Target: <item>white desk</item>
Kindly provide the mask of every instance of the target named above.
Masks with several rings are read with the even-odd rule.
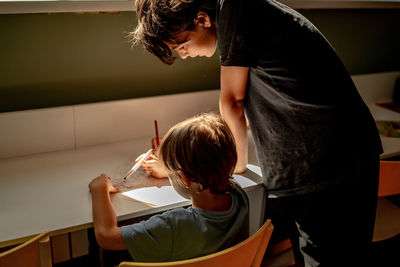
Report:
[[[384,151],[380,156],[381,159],[386,159],[391,157],[398,156],[400,155],[400,138],[396,137],[385,137],[381,136],[381,139]]]
[[[124,142],[95,146],[12,158],[0,160],[0,247],[12,245],[23,241],[31,236],[44,231],[48,231],[55,235],[92,227],[92,219],[91,198],[88,188],[89,182],[101,173],[105,173],[114,178],[122,177],[139,154],[148,150],[151,137]],[[249,138],[249,170],[242,175],[236,176],[247,192],[250,200],[250,223],[253,227],[252,231],[256,228],[264,212],[265,199],[261,176],[251,139]],[[184,201],[157,207],[151,206],[126,197],[119,193],[111,196],[119,221],[152,214],[176,207],[190,205],[190,201]],[[384,152],[380,158],[385,158],[400,154],[400,138],[382,137]],[[371,108],[375,119],[400,119],[399,115],[376,106]],[[162,181],[155,179],[151,182],[157,185],[164,185],[166,180]]]
[[[112,178],[123,177],[135,159],[139,154],[148,150],[150,143],[150,137],[137,140],[56,152],[46,153],[0,160],[0,247],[16,244],[23,241],[31,236],[44,231],[49,231],[53,236],[59,234],[92,227],[92,219],[91,196],[88,189],[89,182],[95,177],[102,173],[106,173]],[[158,207],[154,207],[131,199],[119,193],[111,195],[119,221],[155,213],[180,206],[189,205],[191,201],[184,201]],[[263,191],[261,174],[258,167],[251,167],[255,172],[249,170],[242,175],[236,177],[248,193],[257,192],[257,196],[253,201],[257,210],[250,212],[259,216],[262,208]],[[155,185],[165,184],[168,180],[152,179]]]
[[[400,138],[396,137],[387,137],[381,136],[381,139],[383,147],[384,152],[381,155],[381,159],[383,159],[395,156],[400,155]],[[378,106],[374,104],[369,104],[368,106],[375,120],[400,121],[400,113],[395,112],[385,108]]]

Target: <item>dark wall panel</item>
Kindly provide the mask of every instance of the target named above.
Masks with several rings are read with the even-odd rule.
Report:
[[[118,14],[76,14],[72,13],[0,15],[0,112],[122,99],[213,89],[219,88],[219,58],[217,54],[210,58],[179,60],[172,66],[164,65],[156,58],[139,47],[131,47],[126,38],[126,32],[132,29],[136,23],[135,12],[122,12]],[[400,70],[400,9],[392,10],[299,10],[320,29],[335,48],[351,74],[356,74]]]
[[[118,14],[52,14],[0,15],[0,111],[6,111],[111,100],[184,92],[215,89],[219,87],[219,57],[197,59],[179,60],[172,66],[164,65],[156,58],[139,47],[131,47],[126,37],[126,32],[133,29],[136,21],[135,12],[122,12]]]
[[[341,58],[351,74],[359,74],[400,70],[400,9],[394,9],[388,10],[382,9],[378,10],[362,9],[357,10],[305,10],[299,11],[315,24],[331,43]]]

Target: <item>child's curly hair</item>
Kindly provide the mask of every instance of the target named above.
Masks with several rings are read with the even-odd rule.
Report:
[[[179,45],[187,40],[177,40],[178,35],[185,31],[191,30],[195,27],[194,20],[197,16],[198,12],[203,11],[214,21],[216,9],[216,0],[136,0],[136,9],[138,21],[136,29],[128,34],[128,37],[133,44],[141,45],[147,50],[156,56],[164,63],[170,65],[174,62],[176,58],[170,49],[164,42]]]
[[[158,155],[166,170],[178,177],[178,171],[182,171],[188,179],[202,185],[204,190],[210,188],[210,193],[221,194],[231,191],[233,184],[231,180],[232,176],[237,160],[237,156],[234,138],[228,126],[219,115],[212,113],[205,113],[186,120],[178,124],[171,128],[163,139],[158,151]]]

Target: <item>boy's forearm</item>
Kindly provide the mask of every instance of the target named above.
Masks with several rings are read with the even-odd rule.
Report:
[[[235,139],[237,154],[238,158],[237,163],[235,169],[235,173],[240,173],[246,170],[248,161],[248,140],[247,133],[246,120],[243,111],[242,104],[241,102],[231,103],[225,103],[222,101],[220,101],[220,110],[221,114],[231,130]]]
[[[116,214],[111,202],[110,196],[108,192],[96,192],[92,194],[92,199],[93,215],[94,227],[96,239],[100,247],[111,250],[120,250],[127,249],[122,237],[121,228],[117,224],[117,219]]]
[[[102,190],[98,190],[92,193],[93,218],[95,230],[105,230],[110,229],[117,226],[117,221],[116,214],[111,202],[110,195],[106,189]]]
[[[241,67],[229,66],[231,67],[221,66],[221,82],[220,107],[220,111],[223,118],[227,123],[233,134],[235,139],[238,158],[235,170],[235,173],[239,173],[246,170],[248,161],[248,142],[246,122],[243,106],[243,101],[247,88],[248,73],[249,69],[245,67]]]
[[[94,228],[97,242],[103,249],[126,249],[126,246],[123,240],[121,229],[117,224],[117,219],[115,211],[111,201],[110,194],[119,192],[119,189],[115,187],[111,184],[110,179],[106,174],[101,174],[101,175],[92,180],[89,184],[89,188],[92,195],[92,208]]]

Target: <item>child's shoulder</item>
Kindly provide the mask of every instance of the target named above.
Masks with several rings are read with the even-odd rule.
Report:
[[[161,216],[168,219],[176,221],[178,220],[187,219],[191,219],[195,218],[198,214],[199,213],[195,209],[191,207],[186,207],[188,208],[176,208],[165,212],[160,215]]]

